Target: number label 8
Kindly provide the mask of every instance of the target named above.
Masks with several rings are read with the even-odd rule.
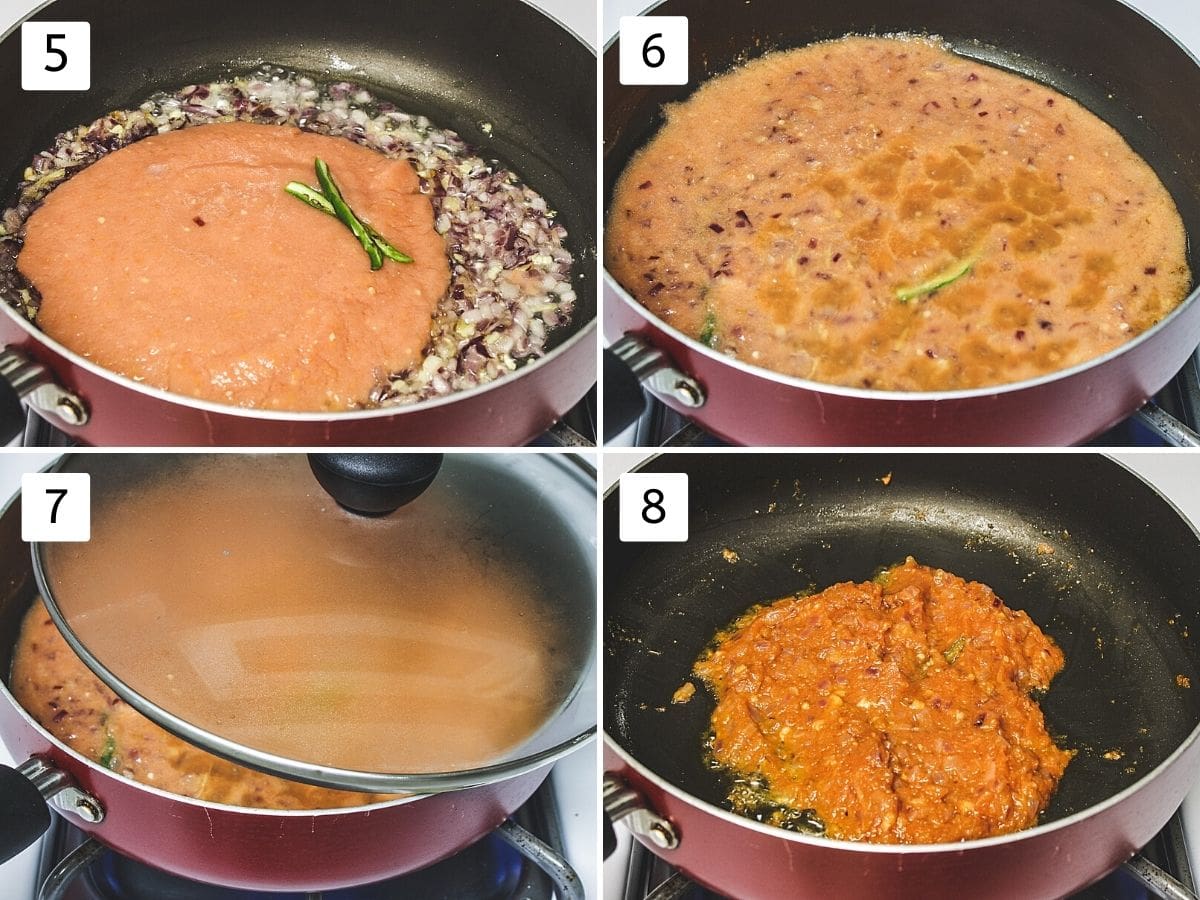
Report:
[[[681,473],[628,473],[621,476],[619,488],[619,534],[621,542],[685,542],[688,538],[688,475]]]

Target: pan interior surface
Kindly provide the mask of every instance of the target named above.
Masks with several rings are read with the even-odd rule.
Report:
[[[852,4],[807,5],[803,16],[780,16],[777,3],[734,4],[727,0],[668,0],[653,8],[656,15],[688,15],[692,22],[721,22],[721,26],[691,30],[691,81],[682,87],[624,87],[619,84],[616,44],[604,55],[604,174],[606,199],[611,199],[615,183],[627,162],[663,125],[662,104],[686,99],[704,80],[764,54],[855,34],[882,35],[906,33],[941,36],[955,52],[1042,82],[1075,99],[1117,130],[1154,170],[1175,201],[1189,235],[1200,233],[1200,195],[1193,187],[1200,179],[1200,121],[1181,121],[1173,98],[1200,91],[1200,67],[1185,49],[1138,12],[1116,0],[1069,0],[1049,5],[1030,0],[974,6],[967,17],[953,0],[865,0]],[[1200,270],[1200,257],[1190,244],[1187,258],[1193,274]]]
[[[670,703],[713,635],[752,605],[846,581],[863,581],[907,556],[992,587],[1008,606],[1023,610],[1064,649],[1067,665],[1040,702],[1057,745],[1078,751],[1041,821],[1050,822],[1095,805],[1149,774],[1184,742],[1200,721],[1200,686],[1200,611],[1192,588],[1200,571],[1200,538],[1156,492],[1117,464],[1103,458],[920,455],[844,458],[824,456],[655,459],[642,470],[689,472],[691,537],[687,544],[619,544],[615,532],[615,494],[607,498],[606,635],[605,728],[626,751],[657,774],[697,798],[721,806],[729,784],[704,765],[702,743],[713,708],[712,696],[700,682],[689,704]],[[740,559],[731,565],[721,552],[734,549]]]

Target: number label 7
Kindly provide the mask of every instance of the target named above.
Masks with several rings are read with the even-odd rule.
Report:
[[[50,524],[57,524],[57,517],[58,511],[63,499],[68,495],[68,488],[47,488],[46,493],[50,495],[56,495],[57,499],[54,500],[50,513]]]
[[[90,475],[86,473],[65,473],[47,472],[22,475],[22,540],[29,542],[77,542],[90,540]]]

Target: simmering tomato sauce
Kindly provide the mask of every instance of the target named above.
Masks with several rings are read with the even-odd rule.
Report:
[[[933,391],[975,388],[1035,378],[1103,355],[1152,327],[1183,300],[1191,284],[1183,222],[1166,187],[1116,130],[1070,98],[1042,84],[952,53],[933,39],[853,37],[762,57],[706,83],[687,101],[666,107],[664,127],[629,163],[614,192],[606,234],[606,264],[616,279],[659,319],[725,355],[778,372],[827,383],[878,390]]]
[[[398,796],[333,790],[283,779],[237,765],[200,749],[168,733],[120,699],[92,673],[68,645],[39,598],[26,614],[14,655],[11,685],[15,698],[50,733],[77,752],[123,776],[177,794],[202,800],[244,807],[279,809],[310,809],[354,807]]]

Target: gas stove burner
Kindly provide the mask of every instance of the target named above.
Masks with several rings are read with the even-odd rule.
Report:
[[[41,886],[37,900],[288,900],[395,900],[409,897],[424,900],[584,900],[580,880],[563,856],[563,841],[552,783],[548,779],[515,815],[494,832],[455,855],[424,869],[380,882],[319,893],[272,893],[212,886],[167,873],[110,850],[59,819],[43,853],[39,878]]]

